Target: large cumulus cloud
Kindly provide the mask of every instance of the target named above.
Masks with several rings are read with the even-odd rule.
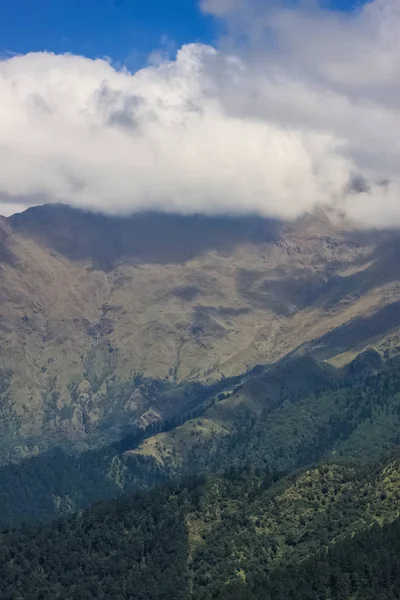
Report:
[[[375,0],[354,14],[346,15],[300,6],[254,0],[202,0],[202,9],[224,20],[226,33],[216,48],[192,43],[180,49],[175,59],[131,73],[115,69],[106,61],[77,56],[40,53],[8,58],[0,62],[0,213],[38,203],[59,201],[107,212],[125,213],[148,208],[177,212],[234,213],[254,212],[290,220],[321,205],[343,212],[362,224],[383,226],[400,224],[400,40],[400,7],[394,0]]]

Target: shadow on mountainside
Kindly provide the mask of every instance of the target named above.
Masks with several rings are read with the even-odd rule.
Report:
[[[321,360],[328,359],[356,347],[360,351],[363,345],[375,337],[382,337],[393,329],[400,327],[400,301],[396,301],[383,307],[374,314],[367,317],[356,317],[336,328],[320,338],[309,343],[304,344],[301,349],[307,352],[317,360]]]
[[[6,218],[0,216],[0,264],[6,264],[11,265],[15,264],[16,260],[14,255],[10,247],[9,240],[12,230],[8,223]]]
[[[336,306],[351,304],[372,290],[399,280],[398,257],[400,253],[400,236],[398,232],[352,231],[322,236],[317,218],[311,231],[300,224],[293,225],[293,238],[281,223],[256,216],[217,216],[164,214],[152,212],[144,212],[129,216],[117,217],[83,211],[58,204],[31,208],[4,221],[6,227],[36,240],[41,244],[70,259],[91,261],[93,268],[108,271],[121,264],[137,263],[180,264],[213,250],[229,255],[239,244],[282,244],[282,252],[296,253],[295,262],[290,258],[274,270],[236,269],[236,290],[248,305],[247,312],[253,308],[271,310],[277,315],[288,316],[315,305],[327,311]],[[200,294],[201,286],[196,280],[191,284],[175,288],[172,295],[191,303]],[[8,256],[0,234],[0,261],[11,260]],[[326,261],[322,268],[315,270],[309,244],[315,253],[315,262]],[[285,239],[295,243],[288,251]],[[370,249],[368,256],[362,249]],[[394,292],[392,300],[398,299]],[[357,253],[357,258],[350,260]]]
[[[325,310],[342,305],[351,304],[374,289],[399,281],[398,257],[400,253],[400,237],[398,233],[391,232],[384,235],[377,232],[376,247],[367,255],[346,264],[333,261],[326,264],[326,269],[315,273],[308,263],[301,269],[292,269],[290,274],[284,272],[280,266],[272,276],[265,278],[265,273],[259,270],[238,269],[236,283],[238,294],[254,308],[271,310],[280,316],[288,316],[312,306],[320,307]],[[358,241],[357,246],[373,244],[373,234],[361,236],[355,232],[355,237]],[[345,267],[349,274],[340,274],[341,267]],[[393,300],[400,291],[400,284],[399,291],[393,291]]]
[[[30,209],[23,213],[12,216],[9,220],[14,230],[34,238],[48,247],[72,260],[91,260],[94,268],[109,270],[121,263],[137,262],[165,264],[184,262],[212,250],[229,253],[240,243],[266,243],[279,238],[280,223],[254,216],[229,217],[221,216],[210,217],[199,215],[188,216],[147,212],[139,213],[131,216],[117,217],[87,212],[61,205],[47,205]]]

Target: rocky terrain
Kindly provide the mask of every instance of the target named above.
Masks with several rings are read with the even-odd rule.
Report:
[[[374,347],[387,359],[400,349],[400,286],[397,260],[400,238],[396,232],[356,231],[348,223],[331,223],[324,215],[308,217],[288,226],[254,217],[236,218],[143,214],[121,219],[85,213],[60,205],[38,207],[0,221],[0,327],[1,461],[32,455],[61,443],[83,449],[116,440],[125,426],[143,427],[186,409],[196,381],[205,386],[248,371],[258,364],[271,364],[291,353],[308,354],[340,367],[348,363],[365,348]]]

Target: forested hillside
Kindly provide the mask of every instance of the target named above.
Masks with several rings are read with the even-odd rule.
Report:
[[[272,372],[256,374],[233,393],[218,395],[203,415],[180,425],[168,424],[166,432],[151,436],[143,442],[131,436],[114,445],[76,455],[53,451],[1,469],[0,503],[2,508],[0,518],[3,523],[13,524],[32,519],[46,520],[81,509],[95,501],[116,497],[126,492],[156,487],[170,480],[178,481],[185,477],[245,468],[284,474],[321,460],[338,462],[357,461],[361,463],[373,462],[396,448],[400,441],[400,363],[396,358],[382,364],[374,354],[361,355],[345,372],[320,367],[312,361],[291,362]],[[299,370],[300,365],[305,378],[300,378],[301,385],[295,385],[295,378],[283,385],[284,381]],[[310,389],[320,390],[310,395]]]
[[[322,600],[378,600],[399,598],[400,556],[400,360],[396,357],[385,360],[375,351],[369,350],[341,369],[299,353],[273,366],[259,367],[242,375],[209,386],[195,385],[181,389],[191,409],[169,421],[153,424],[141,431],[135,428],[117,443],[81,453],[68,453],[60,448],[1,468],[0,598],[6,600],[145,600]],[[139,384],[153,386],[150,380]]]
[[[234,396],[212,406],[202,417],[192,420],[169,432],[147,439],[134,451],[127,455],[150,457],[165,469],[182,470],[226,468],[248,462],[253,466],[267,466],[274,469],[287,470],[318,460],[324,455],[332,453],[345,457],[372,460],[398,442],[400,429],[400,362],[395,358],[382,365],[370,364],[371,354],[360,356],[345,373],[339,373],[326,379],[324,384],[327,391],[307,395],[299,388],[272,405],[267,400],[266,385],[263,393],[257,389],[257,396],[264,399],[254,408],[254,397],[243,397],[241,390]],[[307,362],[302,361],[293,365],[304,370],[310,387],[315,370],[306,369]],[[292,373],[288,371],[287,376],[295,378],[295,368]]]
[[[289,598],[399,598],[400,594],[397,583],[400,576],[400,461],[394,458],[366,469],[327,463],[281,479],[268,472],[231,471],[225,476],[208,476],[202,480],[135,495],[109,504],[99,505],[79,514],[47,526],[27,526],[16,531],[6,530],[0,535],[0,593],[2,600],[120,600],[134,598],[157,600],[231,598],[255,600]]]

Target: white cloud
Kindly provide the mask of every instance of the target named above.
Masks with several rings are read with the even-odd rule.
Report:
[[[268,216],[292,219],[320,205],[336,206],[366,225],[400,225],[400,42],[397,33],[400,27],[400,6],[392,0],[375,0],[355,14],[340,15],[318,9],[281,8],[275,3],[244,2],[240,0],[203,0],[202,9],[226,19],[229,41],[225,38],[219,49],[197,44],[182,47],[173,62],[160,62],[134,73],[115,70],[109,62],[76,56],[42,53],[6,58],[0,62],[0,195],[5,207],[59,201],[107,212],[125,213],[145,208],[184,212],[231,213],[255,212]],[[369,183],[356,193],[348,184],[356,176]],[[238,19],[241,25],[240,36],[236,38]]]

